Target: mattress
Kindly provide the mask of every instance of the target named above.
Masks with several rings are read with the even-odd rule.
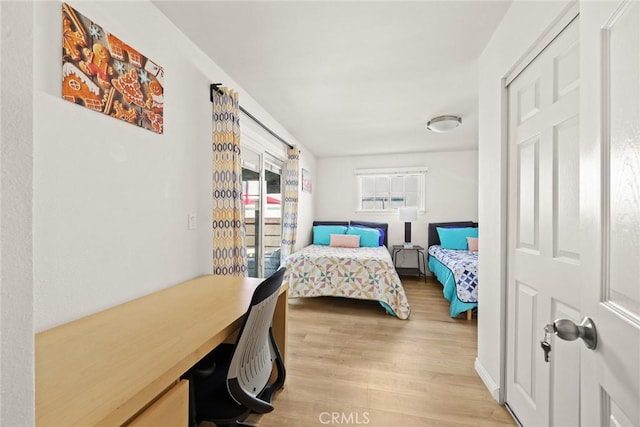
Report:
[[[333,296],[378,301],[391,314],[400,319],[408,319],[410,310],[405,291],[392,263],[391,257],[386,247],[341,248],[319,245],[310,245],[286,258],[284,265],[287,269],[284,280],[289,285],[289,297],[304,297]]]
[[[451,304],[450,313],[453,318],[459,314],[471,308],[477,307],[478,295],[478,252],[459,250],[444,249],[438,245],[432,245],[429,249],[429,268],[443,285],[443,293],[445,297]]]

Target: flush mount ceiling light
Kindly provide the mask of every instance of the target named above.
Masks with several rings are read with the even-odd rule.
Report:
[[[427,122],[427,128],[431,131],[439,133],[443,133],[448,132],[456,128],[460,125],[462,121],[459,116],[448,115],[444,115],[433,118]]]

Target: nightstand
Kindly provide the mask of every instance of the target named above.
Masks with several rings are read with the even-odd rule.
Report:
[[[426,254],[425,250],[422,246],[414,245],[411,247],[406,247],[403,245],[392,245],[392,257],[394,266],[399,276],[416,275],[419,279],[422,275],[426,283]],[[417,268],[397,267],[397,255],[403,251],[414,251],[417,259]]]

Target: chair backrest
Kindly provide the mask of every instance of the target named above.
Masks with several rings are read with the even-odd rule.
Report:
[[[260,284],[255,290],[250,305],[239,332],[227,376],[227,385],[229,393],[237,403],[249,408],[253,411],[263,413],[273,409],[269,403],[257,398],[258,394],[263,391],[270,378],[274,361],[279,353],[271,337],[271,324],[284,274],[286,270],[283,266]]]

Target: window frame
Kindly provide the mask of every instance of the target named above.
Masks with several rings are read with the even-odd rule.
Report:
[[[428,167],[400,167],[396,168],[382,168],[354,169],[356,184],[357,204],[356,213],[390,213],[397,212],[398,207],[391,207],[392,203],[392,194],[397,194],[396,192],[392,192],[391,185],[386,193],[389,201],[389,207],[385,209],[367,209],[363,208],[363,177],[386,177],[391,184],[391,177],[401,176],[405,178],[408,176],[419,176],[419,187],[417,192],[419,199],[418,207],[418,212],[422,214],[426,212],[426,197],[427,179]],[[402,193],[405,200],[407,192],[404,189]]]

